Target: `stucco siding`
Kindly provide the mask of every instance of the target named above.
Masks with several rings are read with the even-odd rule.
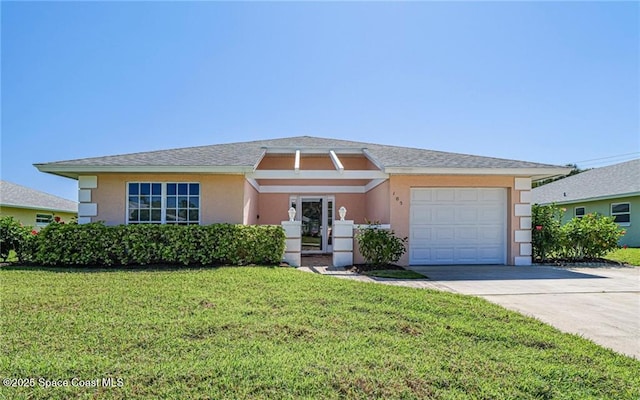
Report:
[[[244,198],[243,221],[244,224],[252,225],[260,223],[259,218],[259,194],[255,188],[247,181],[245,179],[244,186]]]
[[[387,224],[390,222],[390,205],[391,197],[389,191],[389,179],[366,193],[365,199],[366,205],[366,210],[365,217],[370,221],[379,221],[380,223]]]
[[[519,229],[520,217],[515,215],[515,206],[520,197],[519,192],[515,188],[514,177],[510,176],[447,176],[391,175],[389,182],[390,204],[390,224],[398,237],[410,237],[410,188],[469,187],[505,188],[507,192],[507,264],[515,265],[515,257],[520,255],[520,244],[516,242],[515,231]],[[409,257],[408,252],[398,261],[402,265],[409,265]]]
[[[103,221],[108,225],[124,224],[126,220],[126,198],[127,182],[195,182],[200,183],[200,194],[201,223],[205,225],[215,223],[242,223],[244,218],[244,177],[240,175],[173,174],[99,174],[97,187],[91,190],[92,201],[97,204],[97,217],[92,217],[92,221]]]
[[[300,160],[300,169],[305,170],[334,170],[335,167],[328,153],[324,154],[302,154]],[[287,154],[285,155],[268,155],[263,158],[258,167],[259,170],[293,170],[295,162],[295,154]],[[362,156],[338,154],[338,158],[346,170],[362,170],[377,169],[368,159]]]
[[[619,243],[621,246],[626,245],[632,247],[640,247],[640,196],[632,196],[613,199],[559,204],[559,207],[566,208],[566,211],[563,216],[562,223],[566,223],[574,217],[576,207],[585,207],[585,213],[597,213],[606,216],[611,216],[611,204],[618,203],[630,203],[630,224],[620,224],[621,229],[626,230],[626,234],[620,238]]]

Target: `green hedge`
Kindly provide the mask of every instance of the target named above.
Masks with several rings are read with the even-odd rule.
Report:
[[[592,213],[580,218],[575,217],[565,224],[561,224],[563,214],[566,210],[555,205],[541,205],[533,204],[532,209],[532,234],[533,256],[534,261],[542,262],[558,260],[579,261],[596,259],[619,247],[617,240],[627,232],[615,223],[614,218]]]
[[[81,225],[52,223],[35,235],[30,260],[42,265],[61,266],[95,266],[164,264],[175,265],[236,265],[259,264],[273,265],[280,262],[284,253],[285,237],[283,229],[279,226],[260,225],[256,226],[217,224],[205,226],[151,225],[130,225],[106,226],[101,223],[94,223]]]

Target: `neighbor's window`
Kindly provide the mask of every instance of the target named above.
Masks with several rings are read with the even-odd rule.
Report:
[[[626,223],[626,224],[630,223],[630,203],[611,203],[611,215],[616,223]]]
[[[584,217],[585,213],[585,207],[575,207],[574,211],[574,215],[575,217],[580,218]]]
[[[128,193],[127,222],[132,224],[145,223],[160,224],[164,223],[175,224],[199,224],[200,210],[200,187],[199,183],[170,183],[148,182],[129,182],[127,189]]]
[[[52,222],[53,220],[53,215],[49,214],[36,214],[36,226],[41,227],[46,226]]]

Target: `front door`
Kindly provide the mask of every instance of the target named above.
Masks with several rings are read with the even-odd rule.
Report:
[[[301,221],[301,249],[302,253],[329,253],[332,251],[331,230],[333,219],[333,205],[334,201],[333,196],[292,196],[291,205],[299,210],[295,218]]]
[[[302,223],[302,252],[323,252],[323,227],[323,201],[322,197],[317,199],[302,199],[301,205],[302,209],[301,217]]]

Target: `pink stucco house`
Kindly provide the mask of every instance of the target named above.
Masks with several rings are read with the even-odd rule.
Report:
[[[334,227],[340,207],[347,209],[347,219],[363,225],[367,220],[389,225],[399,236],[408,237],[408,251],[400,261],[401,265],[452,264],[493,264],[526,265],[531,263],[531,181],[569,173],[569,168],[537,163],[332,139],[304,136],[176,149],[35,164],[40,171],[79,180],[79,223],[102,221],[109,225],[140,223],[210,224],[215,223],[278,224],[289,219],[288,210],[293,206],[297,211],[295,218],[301,223],[301,252],[334,252]]]

